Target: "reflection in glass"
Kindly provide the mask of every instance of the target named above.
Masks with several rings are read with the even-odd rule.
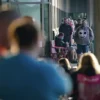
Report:
[[[19,5],[20,14],[23,16],[30,16],[34,18],[39,22],[40,22],[40,15],[41,17],[40,12],[40,4],[22,4],[24,5]]]
[[[40,2],[42,0],[17,0],[20,2]]]
[[[49,30],[49,6],[50,5],[46,4],[44,6],[44,26],[45,34],[48,38]]]

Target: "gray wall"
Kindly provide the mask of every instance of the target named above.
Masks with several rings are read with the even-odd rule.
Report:
[[[88,8],[87,4],[88,6],[88,0],[70,0],[70,12],[72,13],[76,13],[81,12],[86,13],[87,11],[87,6]]]

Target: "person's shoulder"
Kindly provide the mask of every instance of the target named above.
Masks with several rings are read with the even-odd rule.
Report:
[[[63,22],[60,26],[60,27],[64,26],[64,24]]]
[[[44,62],[43,61],[39,62],[39,64],[40,68],[39,66],[40,70],[40,71],[44,72],[48,74],[48,73],[51,74],[56,74],[54,75],[60,74],[64,72],[64,71],[65,70],[60,67],[58,67],[60,66],[52,61],[48,61]]]
[[[43,69],[48,70],[49,69],[50,70],[54,70],[57,65],[55,64],[53,63],[55,62],[49,61],[42,61],[38,62],[38,64],[42,70]]]
[[[0,59],[0,69],[8,67],[11,63],[10,64],[11,61],[14,62],[12,61],[13,57],[4,57]]]

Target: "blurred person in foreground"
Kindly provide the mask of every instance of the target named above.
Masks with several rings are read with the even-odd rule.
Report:
[[[18,19],[12,22],[8,29],[8,34],[10,41],[10,43],[12,46],[16,44],[16,54],[15,54],[11,57],[6,59],[1,62],[0,63],[0,99],[5,100],[58,100],[58,98],[62,95],[66,94],[70,94],[70,93],[72,89],[72,83],[68,74],[65,75],[62,71],[61,73],[58,66],[57,68],[56,65],[48,62],[48,63],[42,61],[38,61],[38,55],[40,50],[39,45],[38,46],[40,40],[44,40],[43,37],[43,33],[42,35],[40,29],[38,26],[35,20],[32,20],[32,18],[27,16]],[[18,50],[17,48],[18,46]]]
[[[87,83],[92,82],[90,81],[94,82],[91,80],[95,80],[96,79],[97,81],[97,77],[94,76],[98,75],[97,76],[99,75],[99,81],[100,79],[100,66],[98,61],[94,54],[90,53],[87,53],[83,54],[79,62],[79,64],[76,70],[72,75],[72,77],[74,84],[73,99],[74,100],[78,100],[79,97],[79,93],[80,95],[81,93],[83,94],[80,96],[84,95],[84,93],[86,93],[85,96],[82,97],[88,97],[88,96],[90,92],[90,97],[93,97],[91,96],[96,94],[94,93],[93,92],[93,90],[90,89],[96,88],[96,86],[95,84],[93,88],[93,83],[92,84],[92,88],[90,83],[89,86],[90,84],[89,90],[88,87],[86,91],[86,87],[82,87],[83,86],[79,85],[79,81],[80,82],[78,78],[80,74],[82,77],[80,78],[84,85],[84,83],[85,83],[89,84]],[[80,100],[91,100],[93,99],[88,99],[84,98],[86,99],[79,99]],[[82,88],[84,88],[84,90],[85,92],[80,92]],[[94,92],[98,92],[96,91],[94,91]],[[85,77],[85,81],[84,79]],[[89,79],[89,82],[88,81]],[[99,89],[100,91],[100,88]]]

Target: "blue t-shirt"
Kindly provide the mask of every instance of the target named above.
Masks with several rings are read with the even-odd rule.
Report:
[[[36,59],[32,58],[31,57],[24,54],[19,54],[19,55],[9,58],[7,58],[0,62],[0,99],[5,100],[58,100],[59,96],[62,95],[67,94],[71,92],[72,88],[71,80],[70,80],[69,76],[64,74],[62,69],[58,69],[60,68],[54,64],[46,62],[38,61]]]

